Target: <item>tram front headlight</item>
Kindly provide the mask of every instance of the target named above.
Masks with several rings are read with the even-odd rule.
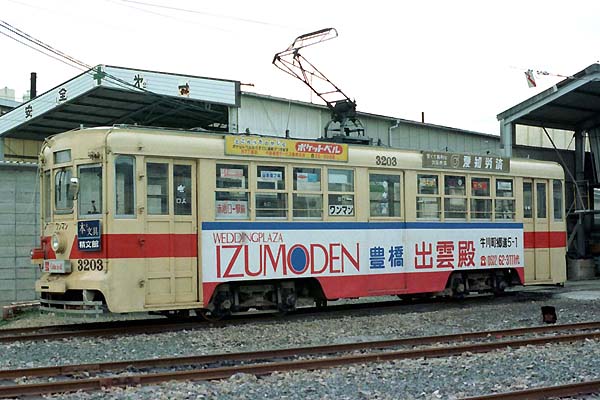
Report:
[[[55,253],[62,253],[65,249],[65,242],[62,236],[63,235],[56,234],[56,233],[52,235],[51,242],[51,246]]]

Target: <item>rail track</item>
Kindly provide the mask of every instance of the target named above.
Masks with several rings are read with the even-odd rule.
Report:
[[[104,337],[153,333],[172,332],[186,330],[202,329],[208,327],[222,326],[255,322],[259,320],[281,320],[282,317],[268,312],[260,313],[246,313],[232,316],[221,321],[215,321],[209,322],[198,319],[186,318],[175,320],[164,318],[157,318],[143,319],[56,325],[37,327],[5,329],[0,329],[0,344],[21,341],[54,340],[77,337]],[[285,316],[286,319],[300,319],[317,315],[320,319],[333,318],[349,313],[353,315],[380,313],[426,311],[432,304],[439,308],[440,299],[432,299],[424,298],[411,301],[401,300],[349,304],[331,305],[324,309],[312,307],[301,308]],[[472,304],[489,300],[490,296],[481,296],[458,301],[445,301],[444,305],[450,307],[462,307],[465,303]],[[520,292],[513,292],[502,295],[509,301],[513,301],[515,296],[520,296]],[[530,294],[526,294],[524,299],[531,299]],[[495,304],[502,299],[494,299]]]
[[[464,398],[463,400],[533,400],[553,398],[555,399],[564,397],[581,396],[600,392],[600,380],[590,381],[571,384],[541,387],[524,390],[480,396]]]
[[[444,357],[460,355],[466,353],[481,353],[495,350],[525,346],[579,341],[589,339],[600,340],[600,322],[586,323],[477,332],[425,337],[404,338],[388,340],[250,352],[154,359],[56,366],[0,371],[0,397],[9,397],[68,392],[80,390],[98,390],[105,387],[155,384],[172,380],[207,380],[224,379],[238,373],[245,373],[260,376],[279,371],[310,370],[339,367],[350,364],[379,362],[403,359]],[[566,385],[549,389],[566,396],[598,391],[599,382],[588,382],[587,385]],[[513,399],[545,397],[488,397],[472,397],[472,399]],[[38,380],[51,377],[53,381],[15,384],[15,379],[22,381]],[[540,336],[514,338],[509,341],[505,338],[526,335],[544,335]],[[508,392],[491,396],[509,396]],[[533,392],[522,396],[535,396]],[[520,396],[515,391],[511,396]],[[472,343],[456,344],[467,341]],[[436,346],[423,347],[432,344]]]
[[[196,329],[202,325],[202,322],[197,321],[191,322],[174,322],[167,319],[146,319],[142,320],[117,321],[77,324],[69,324],[49,326],[24,328],[4,329],[0,330],[0,343],[8,343],[18,341],[53,340],[76,337],[94,337],[109,336],[129,334],[154,333],[166,332],[190,329]]]

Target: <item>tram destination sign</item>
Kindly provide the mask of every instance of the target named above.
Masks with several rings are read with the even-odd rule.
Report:
[[[101,248],[101,237],[100,220],[88,220],[86,221],[79,221],[77,230],[78,248],[81,251],[99,251]]]
[[[422,167],[427,168],[476,171],[499,172],[507,173],[510,172],[510,159],[506,157],[493,156],[487,155],[483,156],[454,153],[431,152],[423,151]]]
[[[240,136],[225,136],[225,154],[230,155],[240,155],[264,157],[291,158],[308,159],[313,160],[348,161],[348,145],[344,144],[301,140],[294,140],[270,137]]]

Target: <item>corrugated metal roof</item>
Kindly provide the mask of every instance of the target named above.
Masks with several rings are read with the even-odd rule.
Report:
[[[15,108],[22,104],[22,103],[16,101],[3,98],[0,97],[0,106],[12,108]]]
[[[491,134],[467,130],[440,125],[420,122],[420,121],[409,120],[397,117],[389,116],[378,114],[363,112],[357,112],[359,117],[369,117],[379,119],[388,120],[394,124],[397,120],[402,124],[439,129],[452,133],[469,134],[496,139],[500,136]],[[328,112],[330,110],[324,105],[288,99],[251,92],[244,91],[241,92],[242,96],[249,96],[287,103],[295,104],[315,108],[319,108]]]
[[[512,123],[523,125],[541,126],[572,131],[589,129],[600,124],[600,64],[592,64],[592,65],[539,94],[520,103],[497,115],[498,120],[505,124]]]
[[[0,137],[14,137],[39,140],[49,135],[70,130],[82,126],[103,126],[123,123],[180,128],[204,128],[214,130],[224,130],[228,125],[228,107],[239,107],[240,82],[236,81],[215,79],[193,76],[99,65],[23,104],[0,117]]]

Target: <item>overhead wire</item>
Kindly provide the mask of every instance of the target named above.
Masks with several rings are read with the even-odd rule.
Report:
[[[19,43],[32,49],[33,50],[50,57],[56,60],[69,66],[74,67],[73,65],[55,56],[46,53],[28,44],[23,42],[16,38],[9,35],[4,32],[0,31],[0,35],[1,34]]]
[[[151,3],[139,0],[119,0],[120,2],[125,3],[129,3],[152,7],[153,7],[171,10],[188,13],[198,14],[213,17],[238,21],[248,23],[281,28],[290,29],[291,26],[262,21],[254,19],[238,17],[229,15],[222,14],[190,9],[179,7],[168,6],[161,4]]]
[[[90,66],[62,52],[43,42],[13,26],[7,22],[0,19],[0,26],[37,45],[55,54],[68,60],[73,63],[86,68],[90,68]]]
[[[105,0],[108,2],[119,5],[120,6],[124,6],[136,10],[149,14],[166,18],[185,22],[191,24],[197,24],[197,22],[181,18],[166,14],[153,11],[147,9],[142,7],[138,7],[130,4],[126,4],[126,3],[120,0]],[[221,28],[222,27],[209,26],[203,23],[203,28],[208,28],[225,32],[232,33],[233,31]]]

